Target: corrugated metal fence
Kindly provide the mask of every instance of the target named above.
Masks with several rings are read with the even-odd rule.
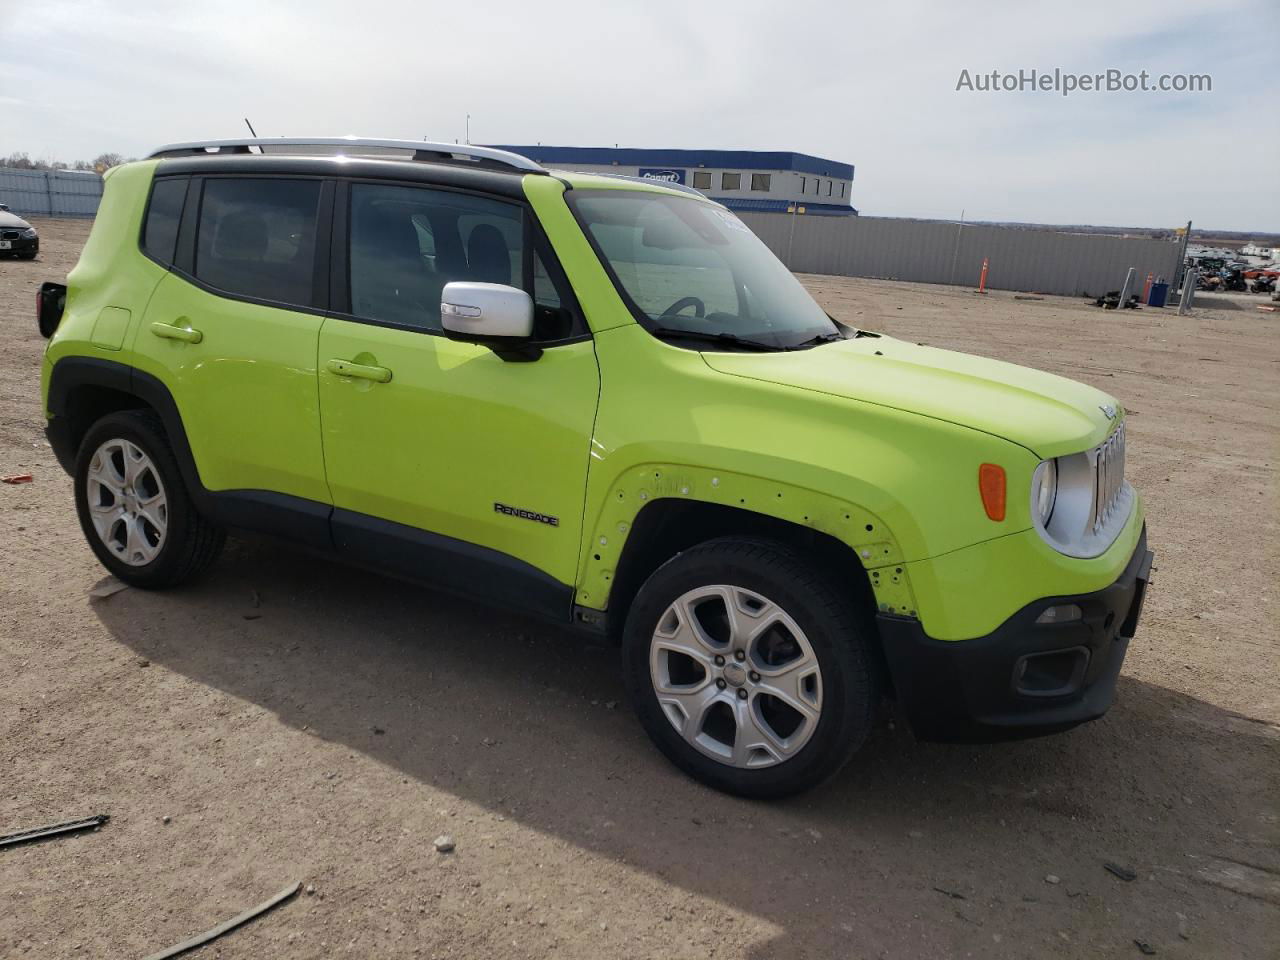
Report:
[[[1149,273],[1172,281],[1180,264],[1181,241],[1118,237],[1023,228],[853,216],[829,217],[743,212],[739,216],[792,270],[799,272],[977,286],[984,257],[989,261],[987,287],[1063,295],[1098,295],[1121,288],[1128,268],[1136,267],[1140,284]]]
[[[95,217],[103,190],[103,182],[101,176],[90,172],[29,170],[0,166],[0,202],[7,204],[12,212],[20,216],[55,217]]]
[[[1140,283],[1148,273],[1173,280],[1180,264],[1181,241],[1115,237],[1024,228],[854,216],[824,217],[743,211],[739,216],[788,266],[798,272],[977,286],[984,256],[989,261],[988,287],[1068,295],[1098,295],[1121,288],[1128,267],[1136,267]],[[104,184],[97,174],[67,171],[40,171],[0,167],[0,199],[19,215],[63,217],[95,216]]]

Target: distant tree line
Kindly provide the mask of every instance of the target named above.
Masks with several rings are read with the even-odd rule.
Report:
[[[50,171],[65,170],[92,172],[100,175],[110,168],[132,160],[117,153],[103,153],[91,161],[79,160],[71,163],[41,159],[31,159],[26,152],[17,152],[0,158],[0,167],[7,167],[28,170]]]

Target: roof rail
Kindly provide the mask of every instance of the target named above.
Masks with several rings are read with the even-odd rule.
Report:
[[[702,192],[691,186],[672,181],[659,180],[655,178],[603,172],[599,172],[595,175],[633,182],[663,187],[695,196],[701,199],[710,199]]]
[[[503,150],[467,145],[408,140],[360,138],[350,136],[338,138],[251,138],[203,141],[171,144],[160,147],[148,155],[148,159],[223,154],[276,154],[293,155],[324,154],[410,160],[422,162],[449,163],[540,173],[546,173],[545,168],[524,156]]]

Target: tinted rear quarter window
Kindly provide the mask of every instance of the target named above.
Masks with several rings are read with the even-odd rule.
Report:
[[[155,180],[148,208],[143,237],[143,249],[152,258],[166,265],[172,264],[178,231],[188,182],[186,178],[166,178]]]
[[[195,276],[203,282],[231,294],[288,304],[305,305],[311,304],[318,201],[322,184],[314,180],[230,178],[209,180],[205,182],[197,240]]]

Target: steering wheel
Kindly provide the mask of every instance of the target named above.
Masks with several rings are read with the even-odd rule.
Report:
[[[666,309],[661,316],[664,318],[674,316],[690,306],[694,308],[696,318],[701,319],[705,317],[706,308],[704,302],[697,297],[691,296],[687,296],[678,300]]]

